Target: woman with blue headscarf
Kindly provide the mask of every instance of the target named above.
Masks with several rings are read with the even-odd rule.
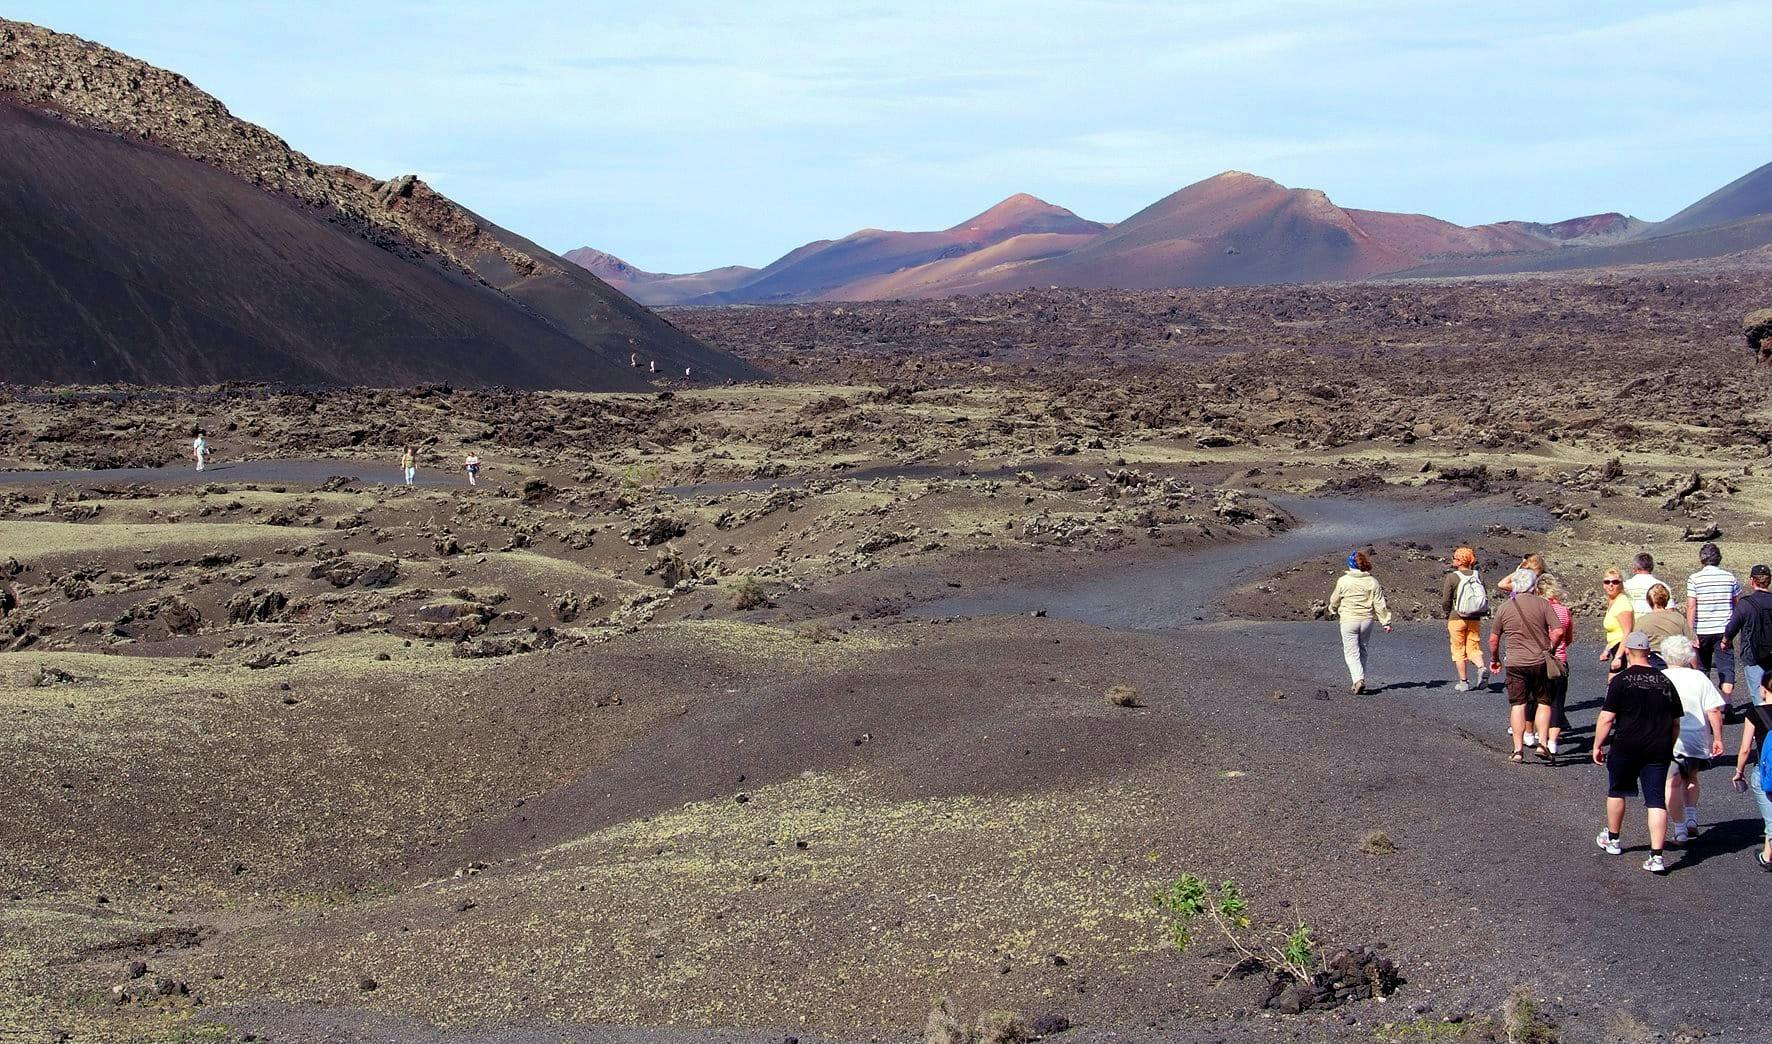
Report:
[[[1338,617],[1344,655],[1352,683],[1351,691],[1356,694],[1365,692],[1366,665],[1370,640],[1375,627],[1382,626],[1387,633],[1391,630],[1391,616],[1382,587],[1370,573],[1370,560],[1364,551],[1355,551],[1347,557],[1348,571],[1338,579],[1328,604],[1329,612]]]

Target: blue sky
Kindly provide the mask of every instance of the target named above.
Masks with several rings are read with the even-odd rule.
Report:
[[[1030,192],[1098,220],[1119,220],[1183,185],[1231,168],[1323,190],[1344,206],[1424,212],[1466,224],[1509,218],[1552,220],[1610,208],[1657,220],[1772,158],[1772,3],[1365,2],[1360,0],[1239,0],[1235,3],[1008,0],[888,3],[529,0],[519,5],[439,0],[11,0],[4,13],[101,42],[179,72],[313,157],[385,177],[414,170],[465,205],[558,251],[591,244],[651,270],[686,271],[730,263],[763,264],[800,243],[865,228],[944,228],[1016,191]]]

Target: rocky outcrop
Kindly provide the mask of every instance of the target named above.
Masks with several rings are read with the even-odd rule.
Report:
[[[1772,361],[1772,307],[1751,312],[1743,320],[1743,332],[1749,348],[1760,362]]]

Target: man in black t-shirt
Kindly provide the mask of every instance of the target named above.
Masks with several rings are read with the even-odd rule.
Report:
[[[1593,760],[1608,767],[1607,827],[1596,837],[1596,844],[1610,854],[1620,854],[1619,836],[1622,828],[1626,799],[1642,793],[1652,851],[1643,868],[1657,874],[1667,872],[1663,852],[1667,828],[1665,792],[1668,772],[1683,716],[1683,707],[1673,682],[1649,664],[1649,637],[1641,631],[1632,631],[1623,644],[1629,665],[1612,679],[1596,725]]]

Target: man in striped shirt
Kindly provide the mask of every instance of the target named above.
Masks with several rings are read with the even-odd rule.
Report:
[[[1714,668],[1724,700],[1730,700],[1734,687],[1734,656],[1723,637],[1742,589],[1734,574],[1721,568],[1722,554],[1716,543],[1705,543],[1699,550],[1700,569],[1688,577],[1686,616],[1690,628],[1698,637],[1698,667],[1708,675]]]

